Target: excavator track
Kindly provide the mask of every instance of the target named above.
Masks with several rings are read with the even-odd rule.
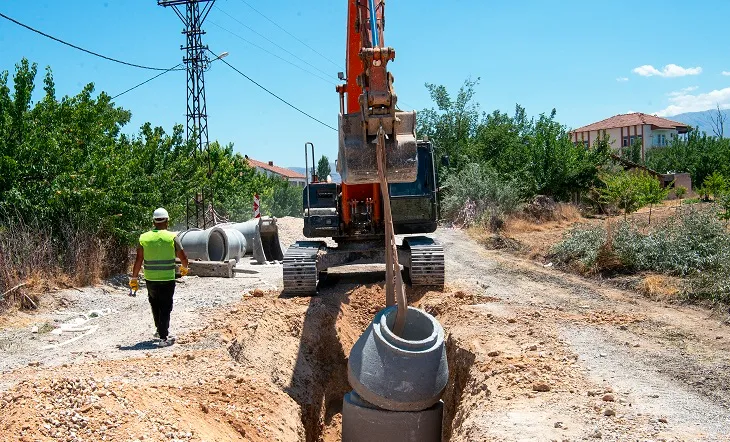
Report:
[[[317,286],[319,275],[317,267],[317,258],[320,249],[325,246],[325,243],[318,241],[298,241],[289,248],[284,255],[283,262],[283,279],[284,293],[295,295],[315,295],[317,291]]]
[[[441,289],[444,285],[445,264],[444,257],[444,250],[442,245],[427,237],[409,237],[404,239],[404,246],[410,250],[410,261],[408,271],[412,286],[428,286]]]

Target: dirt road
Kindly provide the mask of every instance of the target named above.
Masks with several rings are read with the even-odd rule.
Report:
[[[100,287],[54,295],[68,307],[7,320],[0,334],[0,440],[226,440],[339,441],[341,399],[348,388],[345,369],[351,346],[384,302],[382,269],[362,266],[359,273],[333,272],[316,298],[281,298],[281,266],[254,266],[243,262],[245,273],[232,280],[187,278],[178,288],[172,322],[180,343],[158,350],[151,345],[152,324],[145,297],[129,298],[124,288]],[[437,316],[446,329],[451,381],[446,393],[445,441],[506,440],[730,440],[730,328],[726,316],[715,316],[704,310],[656,303],[637,295],[506,254],[484,249],[460,230],[440,229],[435,236],[446,245],[447,287],[444,293],[409,290],[409,301]],[[60,335],[49,332],[63,322],[67,325]]]

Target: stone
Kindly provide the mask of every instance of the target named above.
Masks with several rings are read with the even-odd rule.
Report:
[[[614,410],[611,408],[607,408],[603,411],[603,415],[606,416],[615,416],[616,414],[615,410]]]
[[[615,398],[613,394],[608,393],[603,396],[602,400],[608,402],[614,402],[615,400]]]
[[[661,423],[665,423],[664,424],[668,423],[668,422],[667,418],[663,417],[661,417],[657,420]]]
[[[533,391],[542,392],[547,392],[551,390],[551,388],[547,383],[541,382],[537,382],[532,385],[532,387]]]
[[[253,297],[262,297],[264,296],[264,292],[262,289],[258,288],[255,288],[251,293]]]
[[[499,356],[500,352],[498,351],[490,351],[488,354],[488,356],[493,357]]]

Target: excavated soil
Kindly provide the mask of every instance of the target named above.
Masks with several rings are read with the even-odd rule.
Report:
[[[382,265],[330,272],[317,297],[288,298],[281,295],[281,266],[244,265],[244,275],[231,280],[189,278],[179,287],[172,324],[179,343],[159,350],[150,344],[151,322],[144,299],[128,298],[122,289],[105,288],[89,289],[72,299],[74,308],[85,310],[107,306],[111,313],[89,318],[87,324],[99,331],[58,343],[46,334],[28,331],[31,326],[52,323],[58,312],[48,311],[6,322],[0,333],[0,441],[173,441],[340,441],[342,395],[350,390],[345,373],[351,347],[384,303]],[[445,328],[450,378],[445,394],[444,441],[576,440],[694,440],[727,441],[730,422],[730,335],[725,318],[700,309],[654,303],[635,293],[580,278],[515,257],[483,249],[460,230],[442,229],[435,234],[446,248],[447,288],[442,292],[408,289],[409,303],[436,316]]]

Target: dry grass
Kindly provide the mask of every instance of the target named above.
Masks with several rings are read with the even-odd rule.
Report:
[[[676,300],[681,292],[680,287],[681,281],[677,278],[664,275],[651,274],[643,278],[641,282],[638,285],[638,290],[655,301],[669,301]]]
[[[37,309],[42,301],[43,295],[59,288],[66,288],[93,284],[116,272],[125,271],[127,263],[127,248],[120,245],[115,241],[69,227],[63,229],[55,235],[40,226],[29,224],[16,220],[0,227],[0,294],[6,294],[0,301],[0,310],[9,308],[30,309]]]

